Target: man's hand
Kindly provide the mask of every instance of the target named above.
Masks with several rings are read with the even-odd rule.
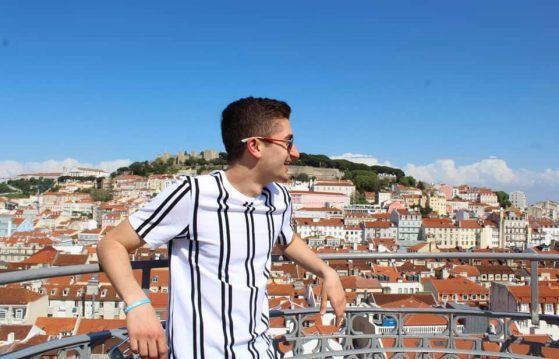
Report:
[[[329,268],[329,270],[324,274],[321,297],[321,309],[320,313],[321,315],[325,314],[327,307],[327,300],[329,300],[336,316],[336,325],[339,329],[342,325],[346,302],[345,292],[338,275],[333,269]]]
[[[145,304],[131,310],[127,315],[127,326],[130,343],[130,347],[133,353],[138,354],[143,358],[167,358],[167,346],[165,333],[161,324],[157,318],[153,308],[150,304]]]

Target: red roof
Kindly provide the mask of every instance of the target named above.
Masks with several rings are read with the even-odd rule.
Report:
[[[477,229],[481,228],[481,227],[477,220],[461,220],[460,222],[459,220],[458,226],[461,228]]]
[[[455,265],[450,271],[450,273],[457,275],[462,275],[460,274],[464,273],[469,277],[473,277],[478,276],[480,275],[480,271],[475,267],[470,265]]]
[[[455,227],[451,220],[447,218],[425,218],[422,220],[424,228],[455,228]]]
[[[442,294],[484,294],[489,294],[489,290],[486,288],[476,283],[465,278],[450,278],[446,279],[431,279],[430,281],[437,291],[439,295]]]
[[[366,221],[368,222],[364,222],[364,227],[367,228],[390,228],[391,224],[389,221]]]
[[[89,319],[83,318],[80,322],[77,330],[76,335],[78,335],[97,332],[107,330],[120,328],[122,327],[126,327],[126,320],[114,319]]]
[[[380,282],[376,279],[369,279],[359,276],[342,276],[340,278],[342,285],[345,289],[377,289],[381,290],[382,288]]]
[[[38,317],[35,322],[35,326],[40,328],[44,331],[46,335],[51,336],[56,336],[62,333],[71,333],[73,334],[78,318],[45,317]]]
[[[541,286],[541,284],[538,288],[539,303],[547,303],[554,304],[559,303],[559,287],[555,287]],[[531,288],[528,286],[507,286],[509,291],[515,298],[519,303],[524,304],[530,304],[531,300]]]
[[[80,265],[85,264],[87,263],[88,255],[86,254],[72,255],[74,254],[59,253],[53,263],[53,266],[59,266]]]
[[[7,341],[9,333],[14,333],[14,340],[22,340],[26,338],[32,328],[32,325],[14,325],[4,324],[0,326],[0,341]]]
[[[343,220],[339,218],[332,218],[330,219],[321,219],[317,221],[313,221],[312,219],[295,219],[296,223],[301,226],[303,225],[308,226],[343,226]]]
[[[1,289],[2,293],[0,297],[0,305],[25,305],[31,302],[34,302],[44,296],[42,295],[24,288],[18,288],[6,287]]]

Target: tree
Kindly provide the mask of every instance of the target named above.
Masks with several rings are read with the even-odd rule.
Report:
[[[411,176],[404,176],[399,179],[398,183],[402,184],[402,185],[410,187],[414,187],[416,184],[416,179]]]
[[[309,176],[305,173],[302,173],[292,176],[293,180],[303,182],[308,182],[310,180]]]
[[[506,208],[512,205],[512,204],[509,199],[509,194],[503,191],[496,191],[495,194],[497,195],[497,199],[501,208]]]
[[[91,188],[86,191],[91,195],[91,196],[94,201],[99,201],[104,202],[112,200],[112,196],[107,190],[103,189],[97,189]]]
[[[432,212],[432,208],[428,206],[424,207],[420,207],[420,209],[419,209],[422,216],[422,217],[426,217],[428,215]]]
[[[348,176],[353,182],[359,192],[375,192],[379,190],[381,186],[380,181],[376,173],[371,171],[356,170],[349,172]]]
[[[368,203],[364,194],[364,193],[357,191],[354,197],[356,198],[352,199],[352,203],[357,204],[368,204]]]

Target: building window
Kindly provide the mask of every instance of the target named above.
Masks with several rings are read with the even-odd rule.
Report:
[[[18,319],[23,319],[23,315],[24,311],[23,309],[16,309],[15,312],[15,318]]]

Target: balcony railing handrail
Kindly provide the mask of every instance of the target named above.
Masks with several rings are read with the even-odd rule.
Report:
[[[348,252],[350,253],[338,253],[318,254],[322,259],[327,260],[359,259],[364,260],[389,260],[422,259],[486,259],[509,260],[524,260],[537,262],[542,261],[559,261],[559,254],[510,253],[471,253],[467,252],[453,253],[356,253]],[[83,265],[76,265],[57,267],[52,267],[0,273],[0,285],[19,282],[63,276],[94,273],[101,272],[103,268],[98,264],[87,264]],[[144,261],[132,261],[132,269],[155,268],[159,268],[168,266],[168,260],[152,260]]]
[[[452,314],[456,316],[476,316],[485,317],[489,316],[493,318],[508,318],[516,320],[527,320],[531,319],[531,313],[521,312],[502,312],[486,310],[467,309],[431,308],[402,308],[348,307],[344,310],[348,313],[359,313],[366,309],[371,313],[386,314],[396,313],[411,314],[431,314],[448,315]],[[310,315],[318,313],[320,309],[314,308],[296,308],[298,309],[280,310],[270,310],[270,317],[276,317],[290,315]],[[548,314],[540,314],[540,319],[552,324],[559,324],[559,316]],[[326,312],[333,312],[329,308]]]
[[[75,348],[90,343],[98,343],[116,337],[121,339],[127,336],[126,327],[98,332],[66,337],[21,349],[15,352],[0,355],[2,359],[28,358],[66,348]],[[345,313],[366,314],[402,315],[419,314],[451,315],[455,317],[478,316],[496,318],[508,318],[518,320],[530,319],[529,313],[512,313],[462,309],[428,308],[387,308],[365,307],[347,307]],[[270,310],[270,317],[312,316],[319,313],[320,308],[297,308],[299,309],[275,310]],[[467,350],[443,348],[421,348],[421,353],[438,353],[442,352],[456,354],[492,354],[488,351],[480,352],[473,350]],[[397,348],[382,348],[383,353],[397,352],[402,353],[416,353],[419,348],[410,348],[401,347]],[[337,356],[331,352],[298,355],[302,358],[313,358]],[[362,349],[344,350],[344,355],[366,354],[371,352],[371,348]],[[507,358],[528,359],[534,356],[506,353]],[[315,336],[319,339],[334,339],[338,337],[336,334]],[[542,319],[550,319],[556,322],[559,317],[548,315],[542,315]],[[390,333],[382,335],[383,338],[396,338],[399,334]],[[307,339],[312,339],[314,335],[308,335]],[[367,335],[358,335],[354,337],[367,337]],[[327,312],[332,314],[332,309],[328,308]],[[410,335],[415,338],[421,336]],[[500,353],[504,357],[505,353]]]

